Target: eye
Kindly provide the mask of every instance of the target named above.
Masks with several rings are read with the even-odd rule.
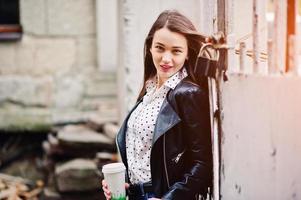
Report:
[[[156,49],[159,51],[163,51],[164,49],[162,46],[158,45],[156,45],[155,48]]]
[[[181,54],[182,52],[182,50],[176,49],[172,51],[176,54]]]

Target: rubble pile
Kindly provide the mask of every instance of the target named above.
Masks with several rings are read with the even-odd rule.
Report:
[[[42,191],[44,184],[42,181],[32,182],[34,181],[29,180],[19,177],[12,176],[0,173],[0,200],[34,200],[38,199],[38,196]]]
[[[69,125],[59,128],[55,131],[49,134],[47,139],[42,145],[44,152],[43,164],[46,170],[48,179],[43,192],[42,198],[46,200],[63,200],[99,199],[105,199],[102,192],[101,187],[102,174],[100,171],[103,165],[108,163],[117,161],[115,138],[118,128],[115,124],[111,123],[101,124],[97,126],[95,124],[75,125]]]
[[[101,186],[102,175],[101,170],[103,165],[109,163],[118,161],[115,139],[119,127],[112,121],[104,120],[101,118],[93,118],[82,123],[74,124],[59,124],[53,127],[51,132],[35,133],[0,133],[0,200],[85,200],[98,200],[105,199]]]

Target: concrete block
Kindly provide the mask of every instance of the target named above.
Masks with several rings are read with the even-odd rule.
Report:
[[[35,78],[19,76],[2,76],[0,80],[0,102],[6,102],[10,101],[14,102],[18,104],[32,106],[50,106],[52,103],[53,81],[51,77],[47,77]]]
[[[117,119],[118,113],[118,108],[117,97],[108,97],[106,98],[103,97],[99,98],[84,98],[79,107],[80,110],[87,112],[97,112],[98,115],[102,117],[100,118],[110,118]],[[94,124],[98,126],[100,124],[95,123]],[[117,122],[117,120],[113,121],[116,122]],[[103,121],[101,120],[100,120],[101,122]],[[95,122],[97,121],[96,119]]]
[[[48,31],[49,29],[49,34],[54,35],[80,35],[95,34],[95,0],[63,0],[65,1],[57,0],[52,0],[48,2],[48,20],[49,24]]]
[[[104,133],[109,137],[113,139],[115,139],[120,127],[118,125],[111,123],[106,123],[103,128],[104,129]]]
[[[39,35],[48,33],[47,32],[46,9],[47,6],[45,0],[20,0],[20,17],[24,32],[28,33],[39,34]]]
[[[99,98],[84,98],[82,102],[81,103],[79,108],[84,111],[90,111],[94,110],[94,111],[99,109],[106,110],[116,110],[117,106],[117,97],[103,97]]]
[[[101,99],[100,100],[101,104],[100,102],[99,105],[97,109],[98,112],[105,116],[110,116],[114,117],[115,115],[115,118],[118,114],[118,108],[117,99],[115,98],[114,100],[110,101],[105,101]],[[110,98],[108,99],[112,99],[114,98]]]
[[[63,144],[70,147],[79,147],[83,146],[88,147],[86,146],[93,147],[103,147],[107,145],[111,145],[114,144],[114,139],[112,139],[101,133],[97,132],[93,130],[88,127],[81,125],[67,125],[69,126],[64,126],[64,128],[59,131],[57,137],[59,141],[60,144]]]
[[[60,124],[81,123],[85,123],[87,122],[97,124],[112,122],[117,122],[117,115],[114,115],[106,112],[106,113],[97,110],[95,111],[81,111],[74,109],[66,109],[59,108],[52,110],[52,123],[55,124]]]
[[[34,74],[31,72],[35,71],[34,61],[35,57],[35,42],[34,38],[26,35],[24,35],[22,41],[19,42],[21,43],[16,44],[15,48],[15,52],[16,56],[15,57],[15,61],[16,65],[12,68],[8,74]]]
[[[75,191],[79,192],[95,190],[99,188],[99,178],[98,176],[96,162],[95,164],[92,160],[82,159],[77,159],[66,162],[60,165],[56,165],[55,170],[55,177],[59,191],[64,192],[68,192]]]
[[[91,114],[91,111],[90,113],[86,112],[82,112],[78,110],[67,108],[54,108],[56,109],[52,110],[52,123],[55,124],[63,124],[78,123],[82,123],[87,121],[87,116]]]
[[[65,77],[61,76],[56,78],[55,92],[54,99],[55,107],[60,108],[68,108],[77,107],[80,103],[82,99],[84,88],[81,77],[74,77],[68,76],[70,77]]]
[[[6,44],[0,47],[0,70],[1,74],[27,75],[40,76],[47,74],[49,75],[68,71],[75,63],[76,47],[74,39],[48,38],[36,38],[25,34],[20,42],[12,44]]]
[[[91,125],[95,127],[98,127],[106,123],[115,123],[119,120],[118,119],[117,115],[113,116],[109,116],[104,113],[99,112],[95,112],[93,113],[89,113],[91,114],[87,115],[87,120],[90,126]]]
[[[115,82],[117,81],[117,77],[115,76],[117,76],[115,72],[102,72],[96,71],[98,72],[94,72],[90,75],[94,75],[93,78],[93,80],[98,81],[108,81]]]
[[[0,130],[9,131],[32,131],[43,132],[50,131],[51,127],[51,115],[47,109],[43,108],[27,108],[21,107],[18,105],[11,104],[7,103],[8,104],[3,104],[0,108]]]
[[[68,71],[72,66],[75,62],[75,41],[72,39],[50,38],[45,39],[37,39],[35,42],[35,51],[34,64],[34,68],[32,72],[34,74],[54,74],[60,71]]]
[[[87,88],[85,92],[85,95],[89,97],[97,97],[112,96],[116,96],[117,94],[117,87],[116,83],[110,82],[104,82],[99,84],[95,83],[96,84],[90,84]]]
[[[77,60],[76,61],[76,65],[81,66],[87,66],[87,65],[91,66],[95,66],[97,65],[96,50],[96,40],[94,36],[92,38],[92,36],[90,37],[82,37],[78,38],[77,43],[77,49],[76,56]]]
[[[15,66],[15,45],[13,44],[8,44],[4,45],[0,45],[0,73],[2,74],[8,71]]]

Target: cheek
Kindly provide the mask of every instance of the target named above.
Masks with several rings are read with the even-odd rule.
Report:
[[[185,63],[186,57],[187,56],[182,56],[176,59],[176,63],[179,65],[183,65]]]
[[[160,55],[156,53],[152,53],[152,58],[155,65],[157,63],[160,62]]]

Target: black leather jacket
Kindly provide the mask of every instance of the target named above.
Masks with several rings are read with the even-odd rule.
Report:
[[[211,132],[210,122],[209,101],[207,90],[193,83],[186,77],[176,86],[174,90],[170,90],[163,103],[156,122],[151,153],[151,174],[154,193],[157,198],[177,200],[186,200],[195,199],[197,194],[206,194],[208,186],[211,184],[212,174]],[[141,99],[128,115],[125,120],[117,136],[117,145],[123,162],[127,167],[125,134],[127,121],[131,113],[141,101]]]

